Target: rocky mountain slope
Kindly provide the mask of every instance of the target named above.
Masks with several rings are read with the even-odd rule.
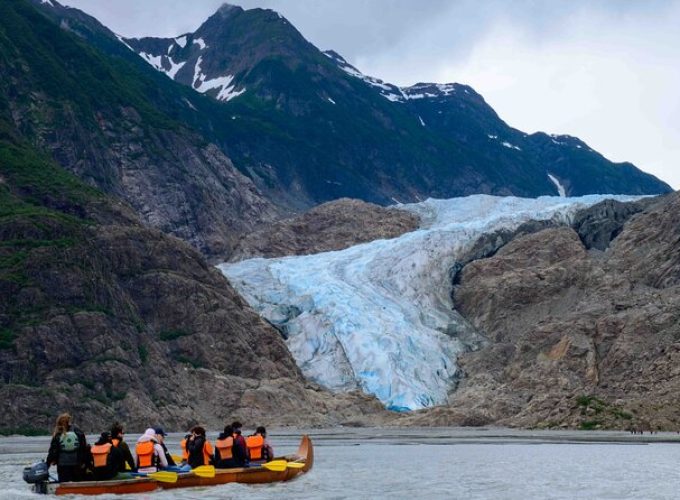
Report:
[[[517,238],[490,257],[469,263],[463,270],[454,289],[454,304],[469,321],[488,337],[488,347],[464,355],[459,359],[465,374],[448,407],[413,416],[409,423],[447,424],[462,423],[477,425],[490,423],[525,427],[630,428],[675,430],[680,427],[677,397],[680,381],[678,370],[680,327],[680,299],[678,254],[680,195],[676,194],[657,202],[628,221],[621,230],[610,233],[615,238],[603,252],[590,244],[571,227],[551,228]],[[604,234],[609,232],[614,213],[623,214],[609,206],[586,215],[581,219],[600,219]]]
[[[386,208],[357,200],[342,199],[320,205],[298,216],[268,224],[244,236],[237,244],[229,260],[235,261],[256,257],[270,258],[291,255],[303,255],[343,249],[358,244],[380,239],[393,238],[417,228],[419,223],[418,217],[413,214],[393,208]]]
[[[61,28],[22,0],[9,0],[0,4],[0,106],[16,128],[36,146],[50,153],[56,161],[88,183],[127,201],[147,224],[184,239],[208,256],[228,252],[239,233],[246,232],[259,222],[272,219],[278,212],[260,193],[250,180],[236,169],[222,151],[181,121],[181,109],[193,112],[185,95],[194,94],[153,71],[116,40],[114,46],[125,49],[124,55],[106,56],[83,41],[80,33]]]
[[[142,225],[129,207],[82,183],[26,144],[6,121],[0,120],[0,349],[0,403],[5,412],[1,432],[47,431],[57,413],[70,410],[85,429],[94,430],[120,418],[131,428],[140,429],[159,422],[173,429],[183,429],[198,421],[217,427],[236,416],[250,423],[318,425],[363,420],[365,413],[389,418],[376,401],[359,394],[336,397],[304,381],[278,332],[248,308],[218,271],[207,265],[196,251],[182,241]]]
[[[422,200],[430,196],[443,198],[474,193],[513,194],[518,195],[608,193],[666,193],[670,187],[629,164],[613,164],[574,137],[523,133],[507,126],[472,88],[457,84],[420,84],[402,89],[362,74],[333,52],[323,53],[311,44],[284,18],[274,11],[223,6],[196,31],[172,38],[117,39],[95,20],[54,3],[39,6],[49,16],[109,54],[124,58],[119,51],[128,45],[148,64],[148,68],[194,91],[194,98],[186,97],[195,109],[195,117],[180,105],[181,120],[199,130],[210,141],[216,143],[242,173],[248,176],[269,199],[289,210],[300,210],[344,196],[384,204]],[[209,106],[197,97],[208,95],[215,106]]]

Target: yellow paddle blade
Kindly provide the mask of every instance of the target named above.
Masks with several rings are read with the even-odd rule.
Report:
[[[205,466],[200,466],[191,470],[192,473],[200,477],[211,478],[215,477],[215,467],[210,465],[203,465]]]
[[[306,464],[299,462],[287,462],[286,466],[289,468],[304,468]]]
[[[261,466],[269,470],[279,472],[284,471],[286,470],[287,462],[286,460],[275,460],[262,464],[263,465]]]
[[[172,454],[171,457],[174,462],[178,464],[182,462],[182,460],[183,460],[181,456],[176,454]]]
[[[147,478],[148,477],[157,481],[162,482],[174,483],[177,482],[178,474],[174,472],[168,471],[159,471],[157,472],[147,474]]]
[[[126,462],[125,465],[125,469],[126,471],[130,471],[131,469],[130,465]]]

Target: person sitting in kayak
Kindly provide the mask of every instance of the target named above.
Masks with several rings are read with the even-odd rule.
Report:
[[[213,449],[206,437],[206,430],[201,426],[196,426],[191,430],[191,435],[188,439],[186,445],[188,456],[188,463],[192,468],[196,468],[200,466],[212,464],[213,456]]]
[[[156,472],[159,468],[164,468],[169,466],[161,445],[155,439],[156,434],[154,428],[148,428],[145,432],[137,441],[136,448],[137,462],[136,464],[138,472],[151,473]]]
[[[155,440],[160,444],[162,448],[168,464],[168,467],[173,467],[177,465],[173,459],[166,446],[164,442],[164,437],[167,435],[162,427],[154,427],[155,435]]]
[[[162,469],[168,471],[181,473],[182,472],[189,472],[192,468],[185,463],[181,464],[177,464],[168,450],[164,442],[164,438],[168,435],[164,431],[162,427],[154,427],[156,441],[160,444],[162,448],[169,466]]]
[[[247,457],[247,450],[245,438],[242,435],[242,424],[238,421],[234,421],[231,425],[233,431],[234,445],[233,451],[234,457],[235,462],[237,467],[241,467],[246,466],[248,460]]]
[[[85,436],[79,429],[72,424],[72,419],[70,414],[64,413],[57,418],[52,439],[46,460],[47,466],[56,465],[59,481],[64,482],[78,481],[83,479],[85,466],[88,459],[88,455],[87,444]]]
[[[125,466],[125,462],[123,454],[121,450],[113,445],[110,432],[106,431],[101,434],[99,439],[90,449],[90,464],[95,480],[100,481],[113,479]]]
[[[128,445],[124,440],[124,428],[120,423],[116,422],[111,427],[110,432],[113,446],[121,451],[123,458],[119,472],[126,472],[126,464],[130,471],[136,471],[136,464]]]
[[[264,426],[259,426],[254,434],[246,438],[246,443],[249,462],[263,462],[270,461],[274,456],[273,449],[266,439],[266,430]]]
[[[215,444],[214,461],[215,468],[223,469],[239,467],[234,459],[234,445],[233,430],[231,425],[227,425],[219,435]]]

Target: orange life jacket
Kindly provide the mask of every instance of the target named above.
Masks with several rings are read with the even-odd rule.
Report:
[[[112,447],[112,443],[107,443],[100,445],[93,445],[91,448],[91,453],[93,457],[94,466],[95,468],[106,467],[108,464],[108,458]]]
[[[154,459],[154,442],[150,441],[145,442],[137,443],[136,447],[137,463],[138,468],[142,468],[151,467],[155,466]]]
[[[187,439],[185,438],[180,441],[180,445],[182,450],[182,459],[185,461],[189,460],[188,459],[188,452],[186,447],[187,441]]]
[[[217,449],[219,458],[221,460],[227,460],[233,458],[233,447],[234,441],[232,436],[226,438],[217,440],[215,445]]]
[[[264,438],[260,435],[255,435],[253,436],[248,436],[246,439],[246,443],[248,454],[249,460],[254,461],[260,460],[263,458]]]
[[[212,457],[214,452],[212,447],[210,443],[206,440],[203,449],[203,461],[204,465],[210,465]]]

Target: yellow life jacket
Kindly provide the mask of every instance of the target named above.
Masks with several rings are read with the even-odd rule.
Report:
[[[252,436],[248,436],[246,439],[246,445],[249,459],[252,461],[262,460],[263,456],[264,438],[260,435],[256,435]]]
[[[145,442],[137,443],[136,447],[137,463],[138,468],[142,468],[151,467],[155,466],[154,461],[154,442],[150,441]]]
[[[95,468],[106,467],[108,464],[108,459],[112,446],[111,442],[99,445],[93,445],[91,448],[91,453],[93,457],[94,466]]]
[[[233,458],[233,437],[230,436],[226,438],[217,440],[215,446],[218,452],[219,458],[221,460],[227,460]]]

